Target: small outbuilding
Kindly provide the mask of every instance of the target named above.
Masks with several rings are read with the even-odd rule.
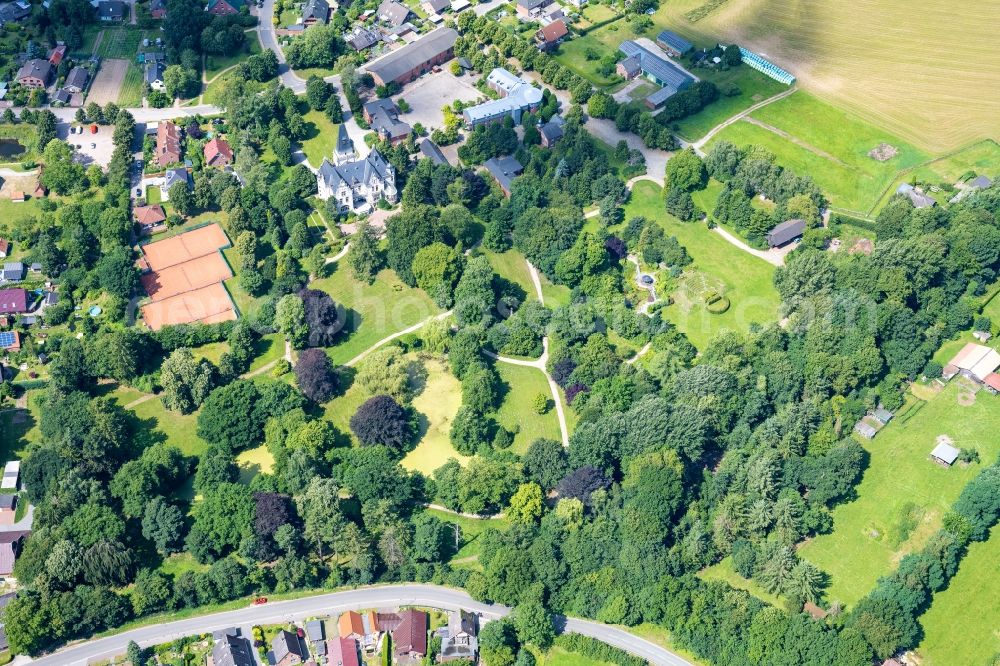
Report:
[[[806,228],[806,224],[804,220],[798,219],[791,219],[777,225],[766,234],[766,239],[769,247],[773,248],[780,247],[801,238]]]
[[[866,439],[870,440],[874,438],[877,433],[877,429],[863,420],[861,420],[855,424],[854,429],[856,432]]]
[[[960,453],[959,449],[945,442],[940,442],[935,447],[930,454],[931,459],[940,464],[947,466],[951,466],[957,459]]]
[[[871,413],[871,416],[883,426],[888,424],[893,417],[894,413],[886,409],[881,405]]]

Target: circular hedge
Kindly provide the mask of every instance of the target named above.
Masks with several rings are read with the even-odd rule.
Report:
[[[706,304],[706,308],[710,314],[720,314],[724,313],[729,309],[731,304],[729,298],[722,296],[710,303]]]

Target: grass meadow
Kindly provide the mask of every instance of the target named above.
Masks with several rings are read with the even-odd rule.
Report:
[[[988,664],[1000,650],[1000,636],[996,628],[996,620],[1000,615],[1000,528],[994,528],[987,542],[971,544],[959,567],[957,574],[951,579],[946,589],[934,595],[930,608],[920,619],[924,632],[924,637],[917,650],[922,666],[948,666],[952,664]]]
[[[130,62],[126,70],[118,96],[117,104],[122,107],[141,107],[144,90],[144,80],[143,71],[139,66],[132,62]]]
[[[892,422],[872,440],[861,441],[870,457],[861,481],[856,487],[856,499],[839,505],[833,510],[834,527],[831,533],[817,537],[802,546],[798,554],[829,574],[831,583],[826,593],[827,599],[849,605],[855,603],[873,587],[877,578],[890,572],[904,555],[919,549],[940,526],[943,515],[957,498],[963,487],[1000,453],[1000,441],[995,434],[1000,428],[1000,400],[984,391],[979,393],[973,405],[966,407],[958,404],[959,380],[954,380],[907,420]],[[977,449],[984,463],[964,468],[960,465],[944,468],[930,461],[928,457],[938,435],[947,434],[957,447]],[[911,521],[910,529],[903,529],[901,525]]]
[[[414,398],[412,405],[418,416],[420,440],[416,447],[403,458],[402,465],[407,469],[417,471],[429,476],[450,458],[454,458],[464,464],[468,458],[459,454],[453,447],[450,441],[450,427],[461,404],[461,383],[453,376],[445,363],[437,359],[429,359],[423,362],[428,375],[422,392]]]
[[[803,88],[928,151],[945,152],[1000,133],[1000,116],[994,111],[1000,104],[1000,52],[995,47],[995,26],[1000,24],[1000,5],[993,3],[965,13],[940,0],[861,0],[849,4],[832,0],[728,0],[702,18],[692,11],[710,4],[710,0],[677,0],[662,4],[653,16],[654,30],[670,28],[699,43],[737,43],[757,51],[794,73]]]
[[[760,585],[754,581],[743,578],[733,568],[731,557],[727,557],[719,562],[700,571],[698,577],[707,581],[716,581],[723,582],[734,588],[746,591],[761,600],[777,608],[784,608],[784,604],[779,596],[769,593]]]
[[[512,250],[502,253],[497,253],[482,249],[482,254],[488,258],[495,273],[502,278],[519,286],[525,293],[526,300],[537,300],[537,295],[530,276],[524,256],[516,250]]]
[[[554,404],[545,414],[538,415],[532,407],[533,398],[539,394],[547,395],[551,404],[551,395],[548,384],[542,372],[535,368],[497,362],[495,367],[503,382],[508,387],[497,415],[497,422],[508,430],[516,433],[511,450],[522,455],[536,438],[546,438],[561,442],[561,434]],[[572,411],[567,407],[566,412]]]
[[[701,223],[684,223],[667,214],[663,206],[660,186],[647,180],[635,183],[631,198],[625,209],[626,220],[634,216],[643,216],[660,224],[668,234],[674,235],[687,250],[694,262],[685,269],[688,273],[699,273],[721,282],[731,303],[729,310],[721,314],[711,314],[705,309],[696,305],[686,311],[678,304],[667,306],[663,311],[665,317],[677,325],[698,349],[704,349],[714,336],[723,330],[746,331],[751,323],[768,323],[777,319],[779,297],[773,285],[774,266],[732,245]]]
[[[787,90],[787,87],[748,67],[743,66],[724,71],[697,69],[693,71],[699,78],[715,83],[723,94],[720,98],[700,112],[676,122],[678,134],[687,141],[698,140],[714,127],[728,118],[761,101]],[[740,91],[738,95],[726,96],[726,91],[734,87]]]
[[[204,75],[206,80],[211,80],[223,71],[240,63],[249,55],[255,54],[261,51],[260,43],[255,34],[247,33],[246,41],[244,47],[237,53],[229,55],[206,55],[205,60]]]
[[[332,274],[311,283],[310,287],[327,292],[337,304],[343,307],[346,318],[341,340],[327,351],[335,363],[342,364],[387,336],[425,320],[441,311],[422,290],[408,287],[389,268],[381,271],[370,286],[355,280],[346,264],[340,262],[331,265]]]
[[[313,167],[318,168],[324,158],[332,158],[338,135],[338,126],[332,123],[323,111],[310,110],[303,116],[307,133],[306,137],[301,144],[302,150]]]
[[[494,518],[485,520],[467,518],[444,511],[433,509],[425,509],[425,512],[458,527],[454,534],[457,538],[458,549],[451,561],[452,566],[457,566],[471,568],[479,568],[476,560],[481,550],[481,545],[478,541],[478,537],[486,528],[505,529],[508,524],[505,518]]]
[[[106,28],[97,50],[97,54],[103,59],[125,59],[130,61],[134,60],[144,37],[146,33],[142,30],[131,27]]]
[[[778,164],[799,174],[811,176],[827,195],[834,206],[862,213],[870,211],[902,170],[911,168],[929,159],[928,154],[873,126],[804,92],[800,92],[757,110],[751,116],[724,129],[713,139],[712,144],[724,140],[740,145],[756,144],[776,154]],[[892,145],[899,151],[896,156],[882,163],[866,154],[882,142]]]

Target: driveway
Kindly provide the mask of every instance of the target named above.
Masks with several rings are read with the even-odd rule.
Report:
[[[475,79],[467,74],[457,77],[444,69],[440,72],[428,74],[407,85],[401,94],[394,96],[396,100],[403,98],[412,109],[400,117],[411,126],[419,122],[429,130],[443,127],[443,116],[442,107],[457,100],[471,102],[485,97],[473,84]]]
[[[478,602],[461,590],[429,585],[410,584],[363,588],[274,603],[151,625],[103,638],[78,644],[32,661],[39,666],[84,666],[89,663],[105,660],[124,653],[129,641],[134,640],[143,648],[191,635],[211,632],[235,626],[283,623],[302,620],[309,617],[338,614],[347,610],[378,607],[424,606],[448,610],[464,609],[479,613],[484,622],[506,616],[511,610],[503,606]],[[664,648],[618,628],[585,620],[565,618],[565,631],[596,638],[634,654],[658,666],[693,666],[690,662]]]

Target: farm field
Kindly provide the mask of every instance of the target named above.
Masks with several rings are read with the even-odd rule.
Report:
[[[122,107],[136,107],[141,106],[142,102],[144,87],[144,81],[143,70],[134,63],[130,63],[127,68],[119,90],[117,104]]]
[[[121,59],[134,60],[145,35],[143,30],[130,27],[106,28],[97,49],[97,55],[104,59]]]
[[[332,264],[333,273],[327,277],[313,282],[310,287],[329,293],[337,304],[345,309],[344,333],[340,342],[328,350],[333,362],[343,364],[381,339],[438,314],[440,310],[422,290],[408,287],[389,268],[380,272],[371,286],[354,280],[347,265]]]
[[[996,618],[1000,616],[1000,528],[994,528],[989,539],[985,542],[971,544],[960,565],[957,573],[950,581],[946,589],[934,595],[929,610],[919,619],[924,631],[924,637],[917,650],[923,666],[944,666],[952,664],[988,664],[1000,650],[1000,638],[996,630]]]
[[[976,12],[955,12],[953,7],[938,0],[862,0],[852,3],[821,0],[804,4],[796,0],[730,0],[697,21],[684,15],[710,3],[705,0],[681,0],[662,4],[652,18],[656,29],[668,27],[701,42],[739,43],[764,54],[796,75],[804,88],[838,106],[852,110],[860,116],[915,145],[938,152],[954,149],[976,140],[998,135],[1000,117],[994,111],[1000,103],[1000,53],[992,47],[996,24],[1000,23],[1000,5],[992,4]],[[921,17],[913,21],[899,21],[902,14]]]
[[[701,306],[694,304],[687,312],[677,303],[666,307],[663,311],[665,317],[677,325],[698,349],[704,349],[714,336],[725,329],[741,331],[747,330],[751,323],[766,323],[776,320],[779,298],[773,286],[774,267],[732,245],[700,223],[683,223],[667,214],[663,207],[660,186],[648,181],[640,181],[635,184],[631,198],[625,208],[625,220],[635,216],[644,216],[661,224],[667,233],[675,236],[687,250],[694,262],[684,269],[690,274],[695,273],[722,285],[731,303],[729,310],[721,314],[710,314]]]
[[[542,372],[535,368],[498,362],[494,365],[501,379],[508,388],[497,414],[497,422],[508,430],[516,433],[511,450],[522,455],[536,438],[547,438],[561,442],[561,433],[554,405],[544,414],[538,415],[532,407],[533,398],[540,393],[546,395],[551,403],[552,399],[548,384]]]
[[[776,155],[778,164],[799,174],[811,176],[828,196],[834,206],[865,213],[873,207],[901,170],[910,168],[928,159],[926,153],[802,91],[753,112],[751,116],[724,129],[713,139],[712,144],[724,140],[740,145],[755,144],[766,148]],[[869,151],[886,142],[898,151],[897,155],[882,163],[867,155]]]
[[[959,382],[954,379],[946,388],[928,402],[905,423],[898,421],[891,423],[872,440],[861,442],[871,457],[862,479],[856,486],[857,499],[837,506],[833,511],[833,532],[814,538],[799,549],[800,555],[830,575],[830,586],[826,592],[827,599],[849,605],[855,603],[873,587],[877,578],[890,572],[902,556],[923,546],[927,538],[940,526],[942,518],[968,482],[982,470],[982,464],[962,468],[959,464],[946,469],[930,461],[928,455],[940,434],[948,435],[956,447],[977,449],[984,464],[988,464],[1000,454],[1000,442],[995,435],[1000,425],[1000,401],[983,390],[970,407],[958,404]],[[899,527],[906,519],[908,513],[913,529],[908,534]]]
[[[426,382],[420,394],[414,398],[412,405],[418,416],[420,438],[417,446],[404,457],[401,463],[406,469],[417,471],[429,476],[450,458],[455,458],[464,464],[469,459],[459,454],[453,447],[450,441],[450,431],[452,422],[461,404],[461,384],[452,374],[445,363],[437,359],[430,359],[423,362],[428,374]]]
[[[307,134],[301,145],[303,151],[310,164],[315,168],[319,167],[324,158],[332,158],[338,135],[338,126],[332,123],[322,111],[311,110],[303,115]]]

